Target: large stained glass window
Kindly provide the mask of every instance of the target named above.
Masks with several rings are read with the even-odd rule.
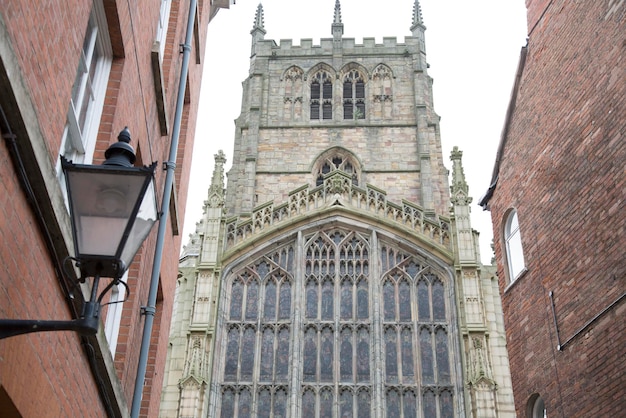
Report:
[[[366,418],[383,416],[396,417],[405,416],[452,417],[455,413],[455,397],[459,388],[453,366],[460,358],[452,349],[450,295],[448,279],[417,253],[402,249],[371,233],[351,231],[335,227],[301,235],[289,243],[232,270],[226,282],[220,342],[223,352],[218,379],[221,383],[220,400],[217,406],[218,416],[291,417],[295,414],[308,417],[343,417]]]

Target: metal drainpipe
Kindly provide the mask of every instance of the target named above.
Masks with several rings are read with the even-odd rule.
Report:
[[[156,311],[156,303],[163,248],[167,225],[166,219],[168,214],[179,140],[186,86],[188,69],[190,57],[197,0],[190,0],[186,37],[183,47],[183,56],[178,93],[170,147],[169,160],[165,165],[167,170],[161,208],[162,212],[160,218],[152,272],[147,306],[142,309],[145,316],[143,335],[133,397],[131,413],[132,418],[138,418],[141,405],[153,324]]]

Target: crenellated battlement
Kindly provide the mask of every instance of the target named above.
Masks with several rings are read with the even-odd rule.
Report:
[[[404,42],[399,42],[396,37],[384,37],[382,43],[377,43],[375,38],[363,38],[363,43],[356,43],[355,38],[341,38],[341,47],[335,46],[335,40],[331,38],[322,38],[316,45],[312,38],[299,39],[299,45],[294,45],[293,39],[281,39],[278,45],[275,40],[261,40],[256,43],[256,53],[257,57],[269,56],[278,57],[284,55],[294,56],[295,55],[311,56],[320,55],[331,55],[340,49],[342,55],[348,56],[355,54],[361,55],[366,54],[386,55],[403,54],[415,54],[420,52],[420,43],[418,38],[410,36],[404,37]]]

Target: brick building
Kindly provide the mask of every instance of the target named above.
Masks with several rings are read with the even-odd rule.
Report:
[[[579,2],[563,0],[526,0],[528,12],[528,45],[523,49],[490,187],[480,204],[491,211],[499,280],[505,319],[517,417],[622,417],[626,408],[626,367],[623,359],[626,346],[625,296],[626,286],[626,216],[624,208],[626,196],[626,2],[613,0]]]
[[[412,19],[408,9],[403,13],[411,32],[402,43],[387,37],[379,44],[369,37],[360,44],[343,36],[340,2],[335,2],[332,36],[314,45],[311,39],[273,41],[266,38],[262,5],[257,8],[253,26],[249,76],[243,83],[242,109],[236,123],[233,162],[225,189],[225,153],[217,152],[215,168],[202,215],[181,259],[161,410],[161,417],[221,416],[362,417],[404,416],[437,417],[512,417],[514,412],[501,309],[495,270],[481,264],[476,232],[471,228],[468,189],[458,148],[451,153],[452,187],[441,150],[439,117],[435,112],[425,49],[425,29],[419,3],[415,0]]]
[[[162,164],[168,160],[178,94],[182,57],[179,45],[185,42],[191,2],[166,0],[45,2],[3,0],[0,5],[0,127],[3,139],[0,149],[0,319],[70,320],[80,314],[82,294],[75,291],[64,259],[74,251],[60,165],[60,154],[75,163],[98,164],[104,160],[103,152],[128,125],[138,157],[137,165]],[[0,340],[0,416],[5,417],[128,417],[136,378],[143,325],[142,306],[146,305],[157,236],[155,227],[124,277],[131,292],[127,294],[122,286],[116,286],[103,302],[124,301],[104,308],[98,333],[87,338],[70,331],[26,334]],[[162,222],[167,222],[157,304],[140,415],[154,417],[158,413],[167,339],[174,291],[177,268],[180,243],[178,231],[182,228],[198,103],[207,25],[219,8],[230,6],[228,1],[199,1],[191,20],[195,22],[177,155],[171,209]],[[165,170],[156,171],[158,201],[163,193]]]

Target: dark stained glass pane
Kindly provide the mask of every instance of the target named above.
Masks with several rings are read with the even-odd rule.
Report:
[[[239,395],[238,410],[240,418],[249,418],[251,415],[251,411],[252,399],[250,391],[247,387],[241,390]]]
[[[267,283],[265,287],[264,319],[267,321],[274,321],[276,318],[276,285],[274,280],[270,279]]]
[[[311,103],[310,110],[310,119],[314,120],[318,120],[320,117],[320,107],[319,103]]]
[[[320,417],[333,417],[333,393],[329,390],[325,389],[320,392]]]
[[[264,389],[259,392],[258,407],[258,415],[257,413],[258,418],[271,418],[271,395],[269,389]]]
[[[323,119],[332,119],[332,105],[329,103],[325,103],[322,105],[323,115]]]
[[[306,318],[313,319],[317,318],[317,312],[318,302],[317,298],[318,296],[317,291],[318,291],[317,287],[317,283],[312,280],[307,283],[306,288]]]
[[[260,378],[264,381],[271,380],[273,376],[274,350],[274,331],[270,328],[266,328],[263,332],[261,351],[261,355]]]
[[[250,380],[252,377],[254,358],[255,332],[253,328],[249,327],[244,330],[242,345],[241,350],[241,363],[240,374],[242,380]]]
[[[318,81],[313,81],[311,85],[311,99],[320,99],[320,85]]]
[[[401,416],[400,396],[396,390],[389,390],[386,395],[386,418],[400,418]]]
[[[329,81],[325,81],[323,84],[323,99],[331,99],[332,97],[332,83]]]
[[[308,390],[303,394],[302,411],[302,417],[315,417],[315,395],[312,391]]]
[[[411,321],[411,296],[410,287],[408,281],[402,280],[399,284],[399,289],[398,293],[399,301],[399,307],[400,321]]]
[[[453,396],[451,392],[447,390],[443,390],[440,396],[440,400],[441,418],[453,418],[454,416]]]
[[[357,101],[356,106],[357,111],[358,109],[357,115],[358,113],[358,119],[365,119],[365,103],[361,101]]]
[[[242,311],[243,293],[243,284],[239,281],[235,281],[232,286],[231,296],[230,317],[231,320],[241,320]]]
[[[436,404],[436,395],[432,391],[428,390],[423,394],[423,407],[424,417],[437,417]]]
[[[341,285],[341,304],[340,308],[341,314],[341,319],[352,319],[353,305],[353,288],[351,280],[344,280]]]
[[[276,379],[286,381],[288,376],[289,358],[289,339],[289,329],[282,327],[279,332],[277,353],[276,356],[276,365],[275,369],[276,375]]]
[[[404,329],[402,332],[402,341],[401,345],[402,357],[402,369],[403,379],[404,383],[414,383],[414,365],[413,358],[412,335],[410,329]]]
[[[224,391],[222,396],[221,415],[222,418],[232,418],[234,415],[234,403],[235,395],[233,389],[228,389]]]
[[[267,262],[263,261],[256,266],[257,273],[260,279],[263,280],[267,274],[269,270],[269,268]]]
[[[239,352],[239,330],[236,328],[231,328],[228,333],[228,338],[226,358],[225,365],[224,377],[226,381],[236,380],[237,375],[237,371]]]
[[[258,288],[258,284],[256,280],[252,280],[248,285],[247,293],[246,312],[245,316],[246,320],[252,320],[257,318],[258,312],[258,295],[259,291]]]
[[[419,321],[430,321],[430,311],[429,288],[428,283],[424,280],[420,280],[417,287],[418,289],[418,311]]]
[[[346,99],[351,99],[352,97],[352,82],[348,80],[349,81],[345,81],[343,85],[343,98]]]
[[[434,361],[432,349],[431,335],[428,329],[423,328],[420,332],[420,353],[422,361],[422,379],[423,383],[428,384],[434,383]]]
[[[450,382],[450,369],[448,349],[447,335],[446,331],[442,329],[438,329],[435,334],[436,344],[437,367],[438,379],[438,384],[445,384]]]
[[[340,370],[341,380],[345,382],[352,382],[353,378],[353,362],[352,333],[350,329],[345,329],[341,335],[341,341],[340,356],[339,360],[340,364]]]
[[[284,389],[280,389],[275,392],[274,398],[274,411],[273,416],[276,418],[282,418],[287,416],[286,412],[287,406],[287,394]]]
[[[340,418],[353,418],[353,396],[352,392],[348,390],[341,391],[340,400]]]
[[[365,383],[369,382],[370,376],[369,336],[369,332],[365,329],[361,328],[359,332],[357,348],[357,378],[359,383]]]
[[[343,105],[343,118],[347,120],[353,119],[354,112],[353,111],[353,105],[351,101],[345,101]]]
[[[357,285],[357,315],[358,319],[367,319],[369,314],[368,311],[368,293],[367,282],[365,279],[361,279]]]
[[[386,378],[386,382],[391,383],[396,383],[398,375],[397,358],[397,351],[396,332],[393,328],[388,328],[385,332],[385,362]]]
[[[411,390],[406,390],[403,395],[403,405],[404,417],[417,417],[417,398],[415,393]]]
[[[287,253],[288,259],[286,268],[289,273],[292,274],[293,274],[293,265],[294,251],[293,247],[290,247]]]
[[[331,280],[327,280],[323,282],[322,291],[322,309],[321,314],[322,320],[330,320],[334,319],[333,314],[333,284]]]
[[[289,282],[283,281],[280,287],[279,306],[279,319],[289,319],[291,312],[291,286]]]
[[[356,82],[356,98],[365,98],[365,89],[364,82],[359,80],[359,81]]]
[[[320,380],[327,382],[333,381],[333,334],[332,330],[328,328],[324,328],[322,332],[321,341],[320,364]]]
[[[384,321],[395,321],[395,287],[393,283],[389,280],[384,283],[383,288],[384,310]]]
[[[445,305],[444,288],[442,282],[438,280],[435,280],[432,287],[433,289],[433,315],[435,321],[445,321],[446,317],[445,310]]]
[[[317,344],[316,340],[317,333],[312,327],[306,331],[304,346],[303,371],[305,381],[316,381],[317,356]]]
[[[358,395],[357,406],[358,411],[357,412],[357,418],[370,418],[371,414],[371,410],[370,393],[365,390],[361,390]]]

